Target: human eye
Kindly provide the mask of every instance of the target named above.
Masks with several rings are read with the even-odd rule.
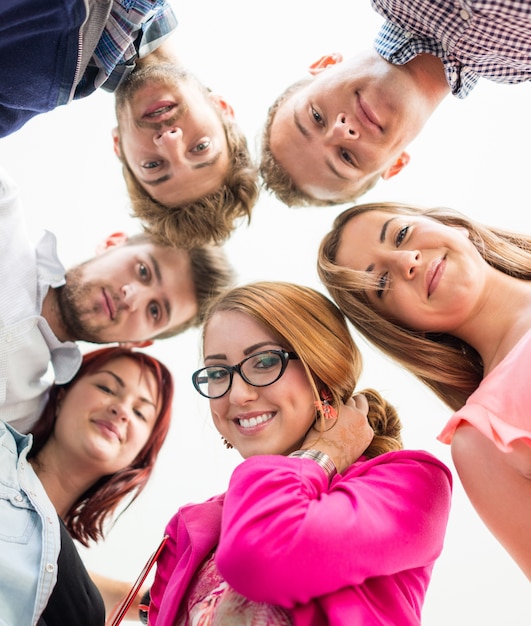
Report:
[[[153,318],[154,321],[158,321],[161,317],[161,307],[155,302],[151,302],[148,306],[149,315]]]
[[[162,161],[158,160],[155,160],[151,161],[147,161],[140,164],[142,168],[150,170],[155,169],[161,166],[162,162]]]
[[[206,369],[206,378],[210,384],[220,383],[226,380],[229,375],[229,371],[222,367],[210,367]]]
[[[340,149],[340,158],[349,165],[356,168],[356,164],[350,152],[344,149]]]
[[[409,230],[409,226],[407,225],[398,230],[395,240],[396,247],[399,247],[404,240]]]
[[[106,385],[102,383],[96,383],[96,387],[102,391],[103,392],[110,395],[114,395],[114,391],[109,387]]]
[[[320,126],[324,126],[324,120],[320,113],[312,106],[310,110],[312,118],[313,118],[314,122]]]
[[[149,282],[151,275],[149,268],[146,264],[140,262],[138,265],[138,272],[140,279],[144,282]]]
[[[147,421],[147,418],[141,410],[137,409],[133,409],[134,414],[141,420],[145,422]]]
[[[281,360],[281,357],[277,354],[273,352],[263,352],[253,356],[252,364],[255,369],[265,370],[277,367]]]
[[[206,151],[211,146],[211,142],[210,139],[206,138],[197,143],[192,149],[191,152],[195,152],[198,153]]]
[[[387,272],[378,278],[378,287],[376,293],[378,298],[382,298],[385,290],[388,286],[388,272]]]

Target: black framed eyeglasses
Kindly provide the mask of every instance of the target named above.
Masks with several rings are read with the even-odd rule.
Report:
[[[195,389],[203,396],[210,399],[216,399],[221,397],[229,391],[232,385],[234,372],[238,373],[245,382],[256,387],[266,387],[278,381],[285,371],[289,360],[299,358],[296,353],[282,350],[266,350],[250,355],[234,366],[220,365],[213,365],[202,368],[193,373],[192,380]]]

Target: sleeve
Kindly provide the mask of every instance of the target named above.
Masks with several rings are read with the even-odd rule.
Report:
[[[162,600],[166,589],[170,581],[177,562],[177,538],[179,517],[177,513],[172,519],[166,527],[165,532],[168,536],[168,538],[156,565],[156,572],[153,583],[150,589],[150,601],[148,615],[148,621],[149,625],[156,624]]]
[[[347,586],[359,585],[369,577],[389,575],[408,569],[430,565],[441,553],[449,512],[451,489],[451,474],[443,464],[427,453],[407,453],[401,450],[354,465],[341,476],[337,476],[329,487],[325,472],[314,461],[277,456],[257,456],[246,460],[233,473],[225,502],[220,541],[215,559],[220,573],[236,591],[254,601],[276,604],[288,608]]]

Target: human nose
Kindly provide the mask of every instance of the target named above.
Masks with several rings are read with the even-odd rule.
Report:
[[[122,294],[124,303],[126,304],[129,310],[134,311],[138,307],[139,297],[139,288],[132,283],[128,283],[122,287]]]
[[[415,277],[417,269],[421,261],[421,255],[419,251],[415,250],[397,251],[397,262],[400,272],[407,281]]]
[[[344,140],[347,139],[352,139],[357,140],[360,136],[359,130],[355,127],[357,126],[343,113],[339,113],[337,117],[332,129],[332,136],[336,139]]]
[[[245,381],[242,377],[239,371],[233,371],[232,383],[229,392],[229,399],[232,404],[241,405],[256,398],[257,394],[257,388]]]
[[[109,409],[112,416],[114,420],[123,422],[129,420],[130,416],[130,410],[127,405],[124,399],[118,398],[114,398],[110,404]]]
[[[181,128],[177,127],[171,127],[154,133],[153,140],[155,145],[162,151],[180,154],[182,150],[182,145],[183,133]]]

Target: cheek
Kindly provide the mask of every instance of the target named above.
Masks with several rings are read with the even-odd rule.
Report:
[[[228,409],[228,402],[224,397],[219,399],[210,401],[210,406],[211,416],[216,429],[222,433],[224,424],[226,424],[226,417]]]

